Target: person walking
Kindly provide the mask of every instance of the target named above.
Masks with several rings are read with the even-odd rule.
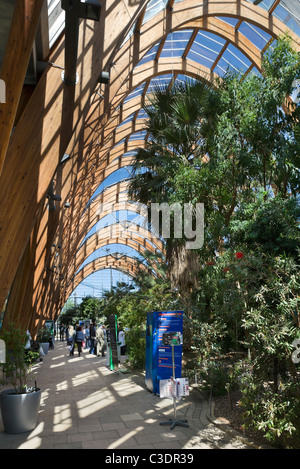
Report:
[[[121,355],[125,355],[126,351],[125,333],[122,327],[120,327],[119,329],[118,340],[119,344],[120,342],[120,349]]]
[[[79,358],[82,350],[82,344],[84,340],[84,334],[82,328],[82,326],[78,326],[77,329],[75,336],[75,341],[77,345],[78,351]]]
[[[104,326],[100,325],[96,332],[96,355],[99,356],[101,355],[103,357],[105,356],[104,351],[105,353],[105,339]]]
[[[72,356],[74,355],[75,341],[75,335],[76,331],[75,331],[73,326],[71,325],[69,326],[68,327],[68,343],[70,352],[70,356]]]
[[[96,325],[95,323],[91,323],[90,328],[90,348],[89,353],[94,354],[95,352],[95,348],[96,330]]]
[[[86,351],[90,346],[90,329],[86,324],[85,330],[84,328],[85,342],[85,347],[84,347]]]

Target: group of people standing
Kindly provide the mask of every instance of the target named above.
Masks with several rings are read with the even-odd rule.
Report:
[[[75,345],[77,345],[78,351],[78,356],[80,356],[82,349],[86,350],[89,349],[89,352],[97,356],[105,356],[105,351],[107,347],[107,334],[105,326],[101,324],[97,329],[96,323],[91,323],[90,326],[83,327],[78,324],[74,327],[71,325],[66,328],[66,333],[67,343],[69,347],[70,356],[74,355]]]

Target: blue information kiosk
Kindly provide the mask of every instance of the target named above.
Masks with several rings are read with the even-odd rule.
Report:
[[[169,332],[178,332],[182,334],[183,330],[183,311],[170,311],[168,312],[152,312],[147,314],[146,345],[145,383],[148,389],[155,394],[159,394],[159,381],[165,379],[170,379],[173,373],[172,354],[172,346],[167,346],[162,344],[162,335]],[[182,344],[175,347],[174,353],[175,369],[176,378],[181,378],[182,356]]]

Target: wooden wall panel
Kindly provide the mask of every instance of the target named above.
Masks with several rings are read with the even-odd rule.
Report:
[[[61,69],[49,66],[41,78],[12,136],[8,150],[0,181],[0,198],[1,202],[0,225],[0,308],[4,305],[5,300],[35,223],[40,206],[44,201],[45,194],[70,140],[76,143],[90,104],[90,98],[95,88],[99,74],[105,68],[112,55],[145,2],[126,2],[126,9],[123,2],[115,2],[111,0],[103,3],[101,19],[99,24],[91,21],[81,22],[79,46],[78,67],[80,82],[77,87],[69,87],[61,81]],[[63,67],[64,59],[63,40],[50,60]]]
[[[6,155],[22,92],[25,77],[42,9],[44,0],[17,0],[15,6],[5,54],[0,73],[0,78],[4,80],[6,85],[6,104],[0,104],[0,177],[2,171]]]
[[[42,320],[56,314],[64,298],[53,275],[41,276],[50,256],[50,240],[57,242],[63,239],[63,267],[66,272],[94,216],[81,217],[82,212],[93,191],[107,173],[107,168],[119,154],[132,148],[136,141],[113,147],[121,136],[115,129],[125,116],[138,109],[139,104],[135,101],[122,105],[124,97],[138,84],[156,74],[172,70],[181,73],[191,67],[190,73],[197,73],[201,67],[182,61],[150,63],[135,69],[138,62],[150,47],[176,28],[194,27],[217,33],[240,48],[260,69],[260,56],[243,35],[219,20],[214,16],[231,16],[249,21],[266,30],[275,38],[287,29],[277,18],[271,18],[267,12],[246,1],[216,0],[199,4],[196,0],[186,0],[173,5],[173,11],[162,12],[145,24],[139,23],[140,34],[136,34],[120,48],[121,43],[130,26],[147,2],[129,1],[116,2],[110,0],[103,3],[101,24],[89,22],[85,25],[81,21],[78,67],[80,82],[75,88],[64,85],[60,77],[61,71],[58,67],[48,66],[19,121],[9,146],[0,182],[1,211],[0,216],[0,306],[4,304],[6,296],[26,248],[50,183],[54,179],[55,190],[62,195],[62,202],[57,204],[56,220],[48,233],[46,214],[39,225],[39,235],[34,256],[35,286],[32,292],[31,326],[36,330]],[[51,62],[63,67],[64,45],[63,39],[51,56]],[[111,74],[110,86],[96,85],[100,70],[109,70]],[[109,194],[117,202],[125,184],[118,184]],[[64,165],[59,165],[64,152],[70,154],[70,159]],[[63,206],[66,201],[70,201],[71,209],[66,211]],[[128,136],[133,128],[119,130]],[[298,38],[294,35],[296,48],[300,49]],[[75,273],[72,267],[68,274],[70,279]],[[25,280],[20,269],[20,283]],[[122,164],[121,160],[114,165]]]

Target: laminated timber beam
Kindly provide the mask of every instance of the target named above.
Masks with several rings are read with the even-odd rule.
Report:
[[[188,0],[174,6],[172,17],[171,19],[169,11],[166,18],[164,11],[143,25],[140,21],[140,34],[136,35],[127,42],[115,56],[111,48],[107,53],[107,58],[106,64],[110,65],[112,56],[114,64],[110,71],[114,81],[110,87],[110,92],[105,105],[111,106],[112,102],[115,106],[116,101],[112,101],[114,92],[121,90],[117,98],[121,100],[132,90],[132,71],[137,62],[156,40],[170,31],[180,27],[199,27],[205,29],[209,23],[212,25],[216,16],[229,16],[240,17],[261,26],[275,37],[277,33],[288,28],[275,18],[271,18],[268,13],[256,8],[248,2],[242,0],[236,3],[228,0],[213,2],[209,0],[206,4],[199,5],[199,2]],[[73,131],[69,145],[74,155],[74,162],[71,166],[70,174],[60,181],[62,187],[65,191],[71,187],[71,179],[77,183],[77,198],[80,192],[80,185],[83,191],[85,187],[84,177],[80,180],[74,178],[74,171],[80,170],[81,162],[85,165],[85,160],[89,159],[92,163],[94,157],[99,159],[99,151],[95,151],[95,146],[97,142],[93,140],[95,127],[91,127],[92,118],[84,108],[83,119],[78,115],[78,124],[75,131]],[[53,169],[57,164],[61,155],[54,164],[49,158],[57,153],[49,148],[46,156],[42,159],[47,172],[50,165],[53,176]],[[106,129],[108,136],[112,129],[106,123],[102,109],[106,107],[101,104],[101,110],[98,114],[101,120],[98,130],[100,134]],[[38,186],[38,200],[42,200],[41,196],[44,192],[46,183],[50,176],[49,174],[44,180],[42,176]],[[102,169],[112,159],[109,153],[105,150],[100,154]],[[80,215],[80,209],[71,220],[78,226],[81,224]],[[58,49],[59,54],[55,55],[55,62],[61,65],[60,56],[62,50]],[[55,288],[51,297],[51,302],[55,301],[57,294]],[[75,226],[70,222],[69,227],[69,236]],[[89,66],[90,54],[85,61],[85,66]],[[73,247],[78,246],[78,237],[73,242]],[[236,34],[241,44],[243,38],[238,34]],[[49,121],[55,127],[60,121],[55,122]],[[40,178],[40,173],[34,173],[34,177]],[[27,183],[32,180],[27,173]],[[96,179],[91,179],[92,185],[96,183]],[[94,49],[95,55],[99,54],[99,50]],[[84,128],[84,137],[79,131]],[[47,131],[47,121],[43,128]],[[90,156],[90,147],[94,153]],[[127,79],[129,85],[124,86]],[[88,116],[84,124],[84,116]],[[79,60],[83,60],[82,53]],[[98,111],[96,106],[95,116]],[[63,233],[68,237],[68,232]],[[130,2],[132,8],[134,2]],[[29,218],[33,215],[31,211]],[[144,78],[147,79],[147,72]],[[78,198],[76,203],[80,203]],[[75,128],[72,123],[71,127]]]
[[[168,59],[162,59],[157,65],[153,62],[145,64],[141,67],[136,67],[132,75],[128,71],[124,72],[127,77],[127,81],[120,87],[121,76],[112,72],[112,80],[110,88],[110,94],[112,97],[111,108],[118,108],[118,112],[109,116],[109,120],[103,125],[99,131],[102,139],[99,138],[104,151],[101,150],[100,160],[105,159],[106,148],[118,142],[118,138],[115,131],[121,120],[120,115],[124,119],[128,113],[123,105],[121,112],[118,106],[118,94],[114,85],[118,83],[118,88],[122,90],[120,99],[124,100],[124,93],[126,95],[137,85],[147,79],[149,79],[156,74],[165,73],[175,67],[177,73],[190,73],[193,77],[199,70],[209,76],[209,70],[201,70],[201,66],[195,64],[194,70],[195,74],[192,73],[193,66],[189,71],[187,65],[180,59],[175,59],[175,63],[171,64],[169,59],[169,68],[166,68],[168,63]],[[240,33],[230,26],[215,18],[209,17],[196,20],[191,21],[186,25],[189,27],[198,27],[218,34],[234,44],[251,59],[253,64],[259,70],[261,67],[261,53],[255,48],[251,47],[252,43]],[[121,54],[120,62],[124,63],[124,58]],[[120,132],[126,132],[125,127],[120,129]],[[130,107],[132,104],[127,102],[125,106]],[[114,72],[118,65],[118,61],[116,61]],[[151,35],[151,41],[153,41],[153,35]],[[181,61],[181,64],[176,63]]]
[[[6,87],[6,103],[0,105],[0,177],[2,172],[10,140],[11,135],[15,121],[22,92],[26,73],[34,42],[40,18],[44,0],[17,0],[15,6],[5,53],[0,73],[0,79],[4,80]]]
[[[216,33],[223,37],[228,41],[236,45],[252,62],[259,70],[261,67],[261,53],[257,49],[253,47],[252,43],[239,32],[230,26],[218,19],[213,17],[208,17],[189,20],[189,23],[183,21],[186,27],[195,27]],[[106,154],[112,146],[116,144],[125,136],[129,128],[133,131],[138,129],[137,122],[134,123],[134,128],[131,127],[132,125],[123,126],[119,129],[120,135],[118,135],[117,124],[121,122],[120,115],[122,111],[122,119],[126,118],[128,114],[125,110],[123,105],[122,110],[117,113],[111,115],[108,122],[101,129],[101,135],[104,135],[102,142],[100,153],[100,161],[105,161]],[[143,82],[143,80],[150,79],[153,75],[153,69],[157,72],[164,70],[160,73],[164,73],[168,70],[163,65],[164,60],[167,65],[168,59],[163,59],[157,65],[153,62],[147,63],[140,67],[136,67],[130,78],[128,70],[122,73],[128,77],[127,82],[133,87],[138,84],[134,77],[138,77],[139,82]],[[114,73],[112,75],[112,82],[110,88],[110,95],[117,99],[116,89],[112,86],[116,83],[120,84],[121,76]],[[124,82],[122,88],[121,98],[124,99],[124,90],[127,95],[132,89]],[[186,73],[186,65],[177,68],[175,63],[176,71]],[[96,177],[93,181],[94,188],[100,180]],[[112,107],[117,108],[118,100],[114,105],[112,100]],[[121,54],[120,62],[124,63],[124,58]],[[152,46],[155,41],[151,33]],[[118,68],[118,61],[116,60],[115,68]],[[126,102],[126,106],[130,107],[131,103]],[[169,62],[169,72],[171,66]],[[149,35],[146,39],[149,41]],[[148,48],[151,46],[148,43]],[[142,58],[139,55],[138,59]],[[105,138],[105,131],[107,133]]]
[[[9,144],[0,180],[0,196],[2,207],[0,218],[0,276],[1,280],[0,295],[0,308],[2,308],[36,220],[38,212],[54,174],[70,141],[78,142],[90,104],[90,98],[96,87],[100,72],[109,64],[115,52],[146,2],[138,2],[126,1],[118,2],[108,0],[103,8],[100,23],[86,22],[87,26],[83,28],[81,23],[79,43],[78,72],[81,82],[75,87],[69,87],[61,81],[61,68],[64,64],[64,39],[49,60],[57,66],[49,65],[39,81],[30,100],[17,125]],[[36,0],[29,3],[37,4]]]
[[[52,287],[49,285],[45,294],[45,308],[41,311],[39,315],[32,316],[30,326],[30,330],[35,335],[37,331],[45,320],[57,317],[66,300],[75,288],[90,275],[94,272],[111,268],[122,272],[134,278],[141,269],[146,271],[147,267],[142,264],[135,259],[129,256],[125,256],[118,260],[109,255],[94,260],[85,266],[79,271],[77,275],[67,280],[67,282],[60,282],[53,280]]]
[[[70,283],[71,284],[67,286],[66,299],[78,285],[93,272],[109,268],[119,270],[131,276],[131,277],[135,277],[139,271],[140,267],[143,270],[147,270],[146,266],[135,259],[129,256],[125,256],[118,260],[108,255],[97,259],[88,264],[82,268]]]
[[[113,225],[99,231],[90,238],[80,249],[73,262],[69,267],[68,277],[72,277],[86,259],[96,250],[107,245],[114,243],[123,244],[131,247],[141,253],[147,250],[153,253],[157,252],[158,250],[150,244],[148,240],[154,240],[153,235],[142,227],[134,224],[130,225],[128,230],[124,229],[120,223],[114,223]],[[161,251],[163,249],[163,245],[159,239]],[[140,244],[137,247],[136,243]]]

